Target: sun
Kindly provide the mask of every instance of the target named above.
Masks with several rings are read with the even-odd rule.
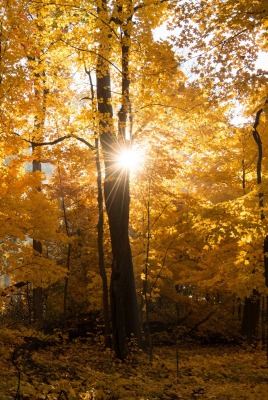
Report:
[[[121,169],[130,170],[128,171],[134,172],[137,170],[140,165],[142,160],[142,156],[141,152],[138,148],[133,147],[126,149],[122,149],[118,155],[117,159],[118,163],[118,167]]]

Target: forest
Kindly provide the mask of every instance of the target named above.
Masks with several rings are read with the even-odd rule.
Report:
[[[268,400],[268,55],[268,1],[262,0],[1,0],[0,7],[0,310],[0,400],[76,400],[160,400],[169,399]]]

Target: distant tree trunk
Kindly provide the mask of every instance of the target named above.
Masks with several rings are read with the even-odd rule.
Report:
[[[151,179],[149,176],[148,187],[148,191],[147,214],[147,226],[146,255],[144,272],[143,289],[143,294],[145,302],[145,330],[148,348],[149,350],[149,360],[151,364],[153,357],[153,347],[151,334],[150,327],[150,304],[149,287],[148,288],[149,280],[149,263],[150,249],[151,227],[151,217],[150,213],[151,201]]]
[[[99,138],[97,137],[95,139],[95,161],[97,173],[97,192],[98,212],[97,237],[98,252],[99,270],[100,276],[102,280],[102,290],[103,312],[105,332],[105,346],[109,348],[112,347],[111,328],[110,314],[109,299],[109,291],[106,270],[104,255],[104,248],[103,239],[104,225],[103,202],[102,178],[102,174],[100,156],[100,151]],[[89,78],[91,92],[91,96],[92,108],[96,112],[96,107],[94,87],[92,79],[90,70],[85,67],[85,71]],[[99,128],[94,124],[94,132],[96,136],[98,136],[97,132]]]
[[[64,326],[66,329],[67,324],[67,320],[68,302],[68,296],[69,278],[70,267],[71,255],[71,251],[72,247],[70,243],[68,245],[67,253],[66,268],[68,272],[67,271],[67,276],[65,276],[64,281],[64,285],[63,312]]]
[[[260,119],[261,114],[264,110],[264,108],[257,111],[253,131],[253,137],[257,145],[258,149],[257,172],[257,183],[260,185],[262,182],[262,162],[263,150],[262,141],[257,129]],[[268,234],[264,239],[263,245],[264,263],[264,271],[265,283],[266,289],[268,286]],[[268,295],[266,295],[266,352],[267,364],[268,362]],[[261,217],[260,215],[261,220],[266,218],[263,208],[264,204],[264,194],[261,192],[259,192],[259,204],[261,212]],[[265,102],[266,106],[268,103],[268,98]]]
[[[257,289],[254,289],[251,297],[245,299],[245,304],[243,313],[242,326],[242,334],[246,337],[248,342],[251,343],[257,338],[260,312],[260,303],[261,298],[260,294]],[[254,139],[257,146],[258,153],[257,154],[256,174],[257,180],[257,184],[261,186],[262,180],[262,165],[263,149],[262,142],[261,138],[257,129],[259,124],[261,115],[264,110],[262,107],[261,109],[257,111],[253,128],[252,134]],[[268,280],[265,276],[268,275],[268,264],[267,257],[265,256],[267,244],[267,236],[264,240],[264,272],[266,284],[267,287]],[[260,219],[264,219],[265,217],[263,210],[263,194],[260,190],[259,195]]]
[[[34,287],[33,290],[33,319],[34,323],[40,326],[42,325],[43,321],[43,291],[42,287]],[[42,246],[41,242],[38,241],[33,238],[33,250],[41,254],[42,252]],[[32,165],[32,171],[34,172],[38,171],[41,172],[41,162],[38,160],[34,159]],[[32,146],[32,151],[34,155],[35,153],[35,148],[33,144]],[[40,191],[41,187],[35,188]]]
[[[44,134],[44,129],[46,114],[46,99],[48,94],[48,90],[46,87],[46,76],[45,71],[42,67],[43,71],[41,72],[34,71],[34,88],[35,100],[38,105],[39,111],[35,116],[34,123],[34,127],[33,136],[34,140],[39,140],[43,138]],[[34,322],[38,325],[42,325],[43,321],[43,289],[40,287],[34,287],[33,290],[33,316]],[[32,171],[33,173],[37,172],[41,172],[42,168],[41,158],[40,154],[41,150],[37,148],[33,143],[32,146],[32,155],[33,153]],[[41,254],[42,252],[42,244],[33,237],[33,250]],[[28,60],[32,62],[35,61],[36,63],[36,67],[40,68],[42,64],[41,58],[37,57],[32,57],[28,56]],[[39,186],[34,189],[41,191],[41,181]],[[41,28],[37,25],[38,30]]]
[[[64,279],[64,284],[63,305],[63,312],[64,326],[66,329],[67,319],[68,297],[69,276],[70,268],[71,257],[72,247],[70,242],[68,245],[66,263],[67,275]],[[62,183],[62,178],[60,165],[58,162],[58,173],[60,192],[61,198],[61,202],[63,214],[64,225],[66,234],[68,238],[70,237],[69,226],[67,215],[67,212],[65,202],[65,196]]]
[[[248,343],[253,343],[258,337],[258,329],[260,310],[260,295],[258,291],[254,288],[252,296],[246,298],[244,306],[243,313],[241,332],[244,337],[246,337]]]
[[[268,235],[267,235],[264,240],[264,271],[265,281],[266,289],[268,286]],[[267,365],[268,363],[268,295],[266,295],[266,353]]]
[[[102,281],[103,308],[104,323],[105,329],[105,347],[111,347],[111,327],[110,320],[109,297],[109,293],[108,286],[107,277],[104,258],[103,237],[104,222],[103,213],[103,203],[102,184],[102,180],[101,167],[99,153],[99,140],[97,137],[95,140],[96,154],[96,158],[97,178],[98,200],[98,209],[99,213],[97,229],[98,229],[98,248],[99,266],[99,270]]]
[[[265,308],[266,310],[265,301],[265,296],[261,296],[261,337],[262,349],[265,349],[266,343],[266,332],[265,325],[266,327],[265,314]]]

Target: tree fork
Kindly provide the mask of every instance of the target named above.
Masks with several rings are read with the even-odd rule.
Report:
[[[113,111],[111,93],[110,65],[105,59],[109,53],[109,35],[103,35],[100,40],[99,55],[97,62],[97,93],[98,109],[100,117],[100,139],[103,152],[105,168],[104,195],[110,231],[112,251],[112,269],[110,290],[113,345],[116,356],[121,359],[125,359],[128,353],[127,341],[133,337],[139,342],[141,337],[134,275],[132,257],[128,232],[130,195],[129,194],[129,172],[125,170],[119,170],[116,161],[120,147],[125,145],[125,131],[128,108],[126,102],[129,87],[128,74],[128,48],[122,48],[121,61],[124,68],[122,80],[122,102],[119,117],[119,125],[118,138],[113,129]],[[105,15],[109,21],[105,0],[102,1],[102,9],[97,11]],[[120,20],[120,28],[123,24]]]

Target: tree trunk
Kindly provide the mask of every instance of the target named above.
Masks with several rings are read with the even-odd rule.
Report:
[[[111,293],[111,313],[112,321],[113,343],[116,356],[123,359],[127,356],[127,339],[131,339],[132,336],[140,342],[140,327],[138,317],[138,310],[134,276],[132,258],[128,232],[129,212],[129,189],[128,172],[117,171],[112,178],[110,175],[106,180],[104,190],[110,230],[113,257],[110,293]]]
[[[147,214],[147,232],[146,251],[146,255],[144,273],[145,277],[143,283],[143,294],[145,302],[145,314],[146,318],[145,323],[146,329],[145,329],[147,344],[149,351],[149,362],[152,363],[153,355],[153,350],[151,333],[150,328],[150,309],[149,311],[150,305],[151,295],[149,295],[149,286],[148,288],[149,281],[148,276],[149,278],[149,261],[150,249],[151,227],[151,217],[150,213],[151,201],[151,179],[149,176],[148,187],[148,191]]]
[[[34,87],[35,99],[39,107],[39,113],[35,114],[33,136],[34,140],[39,140],[43,137],[46,113],[46,98],[49,90],[45,88],[46,76],[44,69],[42,73],[34,71]],[[33,319],[36,324],[40,326],[43,322],[43,290],[41,287],[33,288]],[[32,153],[34,157],[32,164],[32,172],[41,172],[42,168],[40,148],[39,149],[32,143]],[[33,250],[41,254],[42,252],[42,244],[33,237]],[[36,61],[36,67],[40,67],[42,63],[40,58],[35,58],[28,57],[29,62]],[[40,185],[34,189],[41,191],[41,180]],[[37,25],[38,30],[41,28]]]
[[[108,286],[107,277],[104,258],[103,237],[104,222],[103,209],[102,179],[101,166],[100,162],[99,149],[99,140],[97,137],[95,140],[96,154],[95,163],[96,161],[97,177],[98,201],[98,208],[99,214],[97,227],[98,233],[98,247],[99,267],[99,271],[102,281],[102,289],[103,311],[105,331],[105,347],[111,347],[111,325],[110,320],[109,297],[109,293]]]
[[[260,295],[258,291],[254,288],[252,296],[246,298],[243,311],[242,325],[241,332],[246,339],[248,343],[253,343],[258,337],[258,329],[260,310]]]
[[[248,342],[251,343],[257,338],[258,331],[258,327],[260,311],[260,301],[261,297],[259,291],[254,288],[253,293],[250,297],[245,299],[245,303],[244,308],[242,324],[242,334],[246,337]],[[257,153],[256,176],[258,185],[261,185],[262,181],[262,169],[263,147],[261,137],[257,129],[259,125],[262,112],[265,110],[262,108],[257,111],[253,128],[252,134],[256,144],[258,152]],[[266,247],[268,247],[267,236],[264,240],[264,273],[266,285],[267,287],[268,279],[268,263],[266,255]],[[259,199],[260,214],[260,218],[262,221],[265,217],[263,209],[263,193],[260,191],[258,195]]]
[[[265,283],[266,289],[268,286],[268,235],[267,235],[264,240],[264,269]],[[268,295],[266,295],[266,337],[266,355],[267,365],[268,363]]]
[[[37,325],[41,326],[43,322],[43,289],[40,287],[34,287],[33,290],[33,320]],[[42,252],[42,246],[41,242],[38,241],[33,238],[33,250],[41,254]],[[34,159],[32,165],[32,171],[34,172],[38,171],[41,172],[41,162],[38,160]],[[35,146],[32,146],[32,151],[34,155],[35,150]],[[40,191],[41,187],[35,188]]]
[[[128,233],[130,196],[129,195],[129,174],[127,170],[119,170],[117,163],[117,159],[119,148],[119,143],[112,129],[112,121],[113,112],[111,104],[110,77],[107,66],[104,62],[103,58],[99,58],[98,70],[102,71],[106,71],[106,75],[101,74],[97,74],[97,87],[98,109],[103,118],[100,121],[101,139],[101,143],[103,151],[105,168],[104,196],[108,219],[110,232],[112,251],[112,269],[110,290],[113,345],[116,356],[121,359],[125,359],[128,352],[127,340],[131,339],[132,335],[140,343],[140,326],[138,316],[138,310],[134,276],[132,257]]]
[[[126,146],[126,123],[129,110],[129,87],[130,83],[128,65],[131,23],[132,15],[124,21],[123,10],[121,6],[117,7],[115,20],[121,31],[121,63],[122,67],[121,84],[121,108],[118,115],[119,119],[117,136],[114,130],[113,111],[111,91],[110,62],[111,32],[103,27],[103,20],[107,20],[107,25],[111,22],[108,13],[106,0],[102,0],[97,13],[101,15],[100,24],[100,35],[99,53],[97,63],[97,99],[98,105],[100,138],[103,154],[105,169],[104,196],[108,219],[111,239],[112,253],[112,268],[110,292],[111,300],[111,312],[113,345],[117,358],[125,359],[128,352],[128,346],[127,341],[133,337],[139,342],[141,337],[132,257],[128,232],[130,195],[129,194],[129,172],[123,169],[119,169],[117,159],[119,151]]]
[[[38,287],[40,286],[33,288],[33,320],[36,325],[41,326],[42,326],[43,320],[43,291],[42,287]]]
[[[99,271],[102,282],[102,290],[103,312],[105,332],[105,347],[112,348],[111,325],[110,317],[109,296],[109,292],[107,276],[104,255],[104,246],[103,239],[104,225],[103,202],[102,177],[102,173],[100,157],[100,148],[99,139],[97,136],[98,128],[96,125],[96,121],[94,121],[94,134],[96,135],[95,140],[95,161],[97,173],[97,192],[98,212],[97,235],[98,256],[99,266]],[[85,71],[89,78],[91,94],[92,109],[97,113],[94,88],[90,70],[87,70],[85,65]]]
[[[68,297],[69,278],[70,268],[71,258],[72,248],[71,243],[68,244],[67,253],[66,264],[67,274],[65,278],[64,279],[64,283],[63,304],[63,312],[64,328],[66,328],[67,322]],[[61,201],[65,231],[68,238],[70,237],[69,226],[67,215],[67,212],[65,204],[65,195],[62,183],[62,178],[60,164],[58,161],[58,173],[60,192],[61,197]]]

